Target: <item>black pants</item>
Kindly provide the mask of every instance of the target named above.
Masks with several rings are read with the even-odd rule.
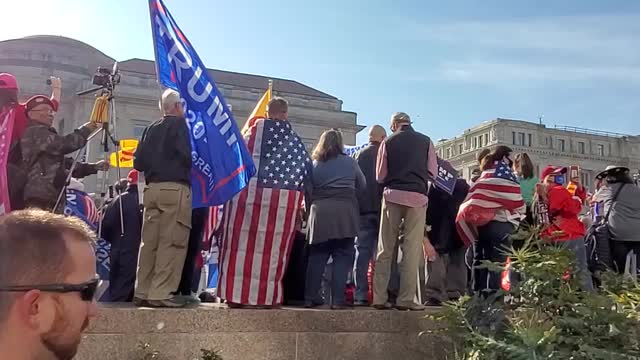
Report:
[[[332,305],[345,305],[345,290],[348,273],[353,268],[354,256],[354,238],[346,238],[342,239],[332,239],[326,242],[309,246],[309,256],[305,289],[305,303],[321,304],[324,303],[320,293],[322,278],[328,260],[331,255],[333,262],[333,268],[331,280]]]
[[[195,267],[196,259],[199,254],[200,250],[205,226],[208,215],[208,208],[198,208],[192,210],[192,227],[190,232],[187,253],[184,264],[179,287],[177,292],[182,295],[191,295],[194,276],[196,270]]]
[[[618,273],[623,274],[625,270],[627,254],[633,249],[637,260],[639,258],[640,252],[640,242],[619,241],[611,240],[611,252],[614,268]]]
[[[474,247],[473,282],[473,290],[477,292],[487,290],[491,290],[495,291],[500,289],[501,281],[501,272],[494,272],[484,268],[479,268],[484,260],[500,263],[506,262],[507,256],[504,248],[511,246],[511,235],[516,228],[513,224],[505,222],[492,221],[487,224],[478,228],[479,237]]]

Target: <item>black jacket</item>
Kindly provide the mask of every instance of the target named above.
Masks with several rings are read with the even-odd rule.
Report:
[[[383,191],[383,187],[376,180],[376,168],[378,151],[380,146],[380,142],[371,142],[369,145],[357,152],[354,156],[358,164],[366,179],[366,188],[358,194],[359,207],[361,215],[368,214],[379,214],[381,209],[381,203]]]
[[[428,169],[428,157],[431,141],[427,136],[415,131],[411,126],[405,125],[401,130],[395,133],[385,140],[385,146],[387,161],[387,174],[384,180],[384,184],[387,188],[413,192],[427,195],[429,174]]]
[[[141,241],[142,218],[142,207],[139,205],[138,190],[137,186],[130,186],[127,191],[115,199],[107,208],[104,215],[102,225],[102,237],[111,244],[110,261],[110,280],[109,293],[105,300],[121,302],[131,300],[135,283],[139,249]],[[122,201],[122,217],[124,224],[124,233],[121,237],[120,214],[120,201]]]
[[[165,116],[164,118],[155,122],[145,129],[134,156],[134,169],[144,172],[146,183],[175,182],[190,185],[190,175],[192,163],[189,130],[185,119],[172,116]]]
[[[463,179],[457,179],[452,196],[435,186],[431,186],[428,195],[429,203],[428,203],[426,223],[432,229],[428,232],[430,241],[438,253],[444,254],[463,246],[463,243],[458,234],[455,222],[460,205],[464,202],[469,190],[469,184]]]

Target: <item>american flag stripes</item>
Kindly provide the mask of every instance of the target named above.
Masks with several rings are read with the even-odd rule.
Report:
[[[303,187],[311,168],[311,163],[303,143],[287,121],[265,120],[260,119],[245,134],[248,148],[258,169],[258,176],[251,179],[249,186],[225,205],[224,214],[224,225],[220,255],[220,277],[218,291],[220,297],[232,303],[247,305],[279,305],[283,299],[282,280],[291,249],[303,198]]]
[[[508,220],[518,222],[523,218],[526,211],[526,206],[521,194],[521,190],[516,178],[509,166],[502,162],[496,162],[495,167],[484,171],[481,176],[471,187],[465,201],[460,207],[456,221],[458,233],[466,245],[471,245],[477,240],[478,234],[477,228],[493,220],[498,211],[504,210]]]
[[[222,219],[223,206],[214,206],[209,208],[208,216],[207,218],[203,235],[203,243],[208,243],[211,238],[213,234],[218,228]]]

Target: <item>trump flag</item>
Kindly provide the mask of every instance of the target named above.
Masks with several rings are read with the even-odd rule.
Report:
[[[235,121],[215,82],[210,77],[206,68],[195,51],[174,20],[161,0],[149,0],[150,13],[155,51],[157,77],[161,85],[177,90],[181,94],[190,131],[193,164],[192,177],[193,208],[222,205],[247,186],[251,177],[255,175],[256,169]]]

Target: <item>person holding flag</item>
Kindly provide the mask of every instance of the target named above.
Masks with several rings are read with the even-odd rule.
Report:
[[[245,135],[245,140],[258,168],[258,176],[250,180],[249,186],[225,205],[223,235],[220,252],[220,272],[218,294],[231,307],[251,306],[264,307],[275,307],[281,305],[283,298],[282,281],[302,208],[302,203],[305,187],[310,186],[311,161],[302,141],[288,121],[288,103],[283,98],[273,98],[268,105],[268,118],[258,120],[250,127]]]
[[[162,101],[165,117],[157,126],[152,125],[145,133],[151,146],[145,146],[145,135],[135,154],[134,167],[143,172],[148,185],[157,189],[147,188],[143,200],[145,207],[145,222],[143,226],[143,245],[141,249],[138,279],[134,303],[158,306],[181,307],[186,303],[180,298],[171,297],[170,293],[178,288],[185,258],[191,221],[191,208],[205,208],[224,204],[245,188],[257,171],[231,112],[222,95],[198,55],[161,0],[149,0],[149,7],[155,53],[158,82],[167,89]],[[173,227],[174,235],[166,230],[167,224]],[[171,182],[172,193],[166,185]],[[148,262],[143,264],[143,258],[149,258]],[[168,215],[166,209],[172,209]]]

